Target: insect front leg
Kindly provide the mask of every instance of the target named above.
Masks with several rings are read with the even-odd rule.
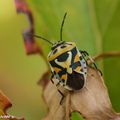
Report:
[[[51,72],[52,74],[50,79],[52,83],[56,85],[58,87],[60,85],[61,81],[57,75],[55,73]]]
[[[61,95],[62,97],[60,101],[60,104],[61,106],[64,99],[64,97],[65,97],[63,93],[58,89],[58,91]]]
[[[90,60],[92,63],[95,69],[99,71],[102,76],[102,73],[100,69],[99,70],[95,62],[92,58],[92,56],[91,58],[87,51],[80,51],[80,52],[85,60],[88,66],[90,66],[87,61]]]
[[[52,72],[51,78],[52,79],[50,79],[52,83],[56,85],[58,91],[62,97],[60,101],[60,105],[62,105],[63,100],[65,96],[64,95],[58,88],[60,84],[61,81],[57,79],[55,74],[53,73]],[[56,81],[55,82],[55,80],[56,80]]]
[[[54,79],[54,74],[55,73],[51,72],[52,75],[51,75],[50,79],[53,84],[54,84],[53,77]]]

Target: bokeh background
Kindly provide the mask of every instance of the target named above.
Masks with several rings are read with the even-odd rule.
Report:
[[[93,56],[102,52],[115,51],[120,51],[120,0],[99,0],[101,1],[93,0],[65,0],[67,1],[61,0],[28,0],[27,2],[32,11],[34,17],[35,23],[35,29],[36,33],[41,35],[49,39],[54,42],[59,40],[59,36],[60,26],[63,16],[66,11],[68,13],[64,28],[63,37],[66,41],[75,41],[79,49],[82,49],[87,51]],[[41,56],[35,55],[27,56],[25,52],[25,48],[23,40],[22,32],[29,26],[27,17],[23,14],[17,14],[16,11],[15,0],[0,0],[0,89],[9,97],[12,102],[13,106],[7,111],[11,114],[18,116],[24,116],[28,120],[34,120],[41,119],[45,114],[47,109],[43,100],[41,96],[42,92],[42,88],[36,83],[47,69],[46,63]],[[107,85],[112,103],[115,110],[119,112],[120,110],[120,74],[120,57],[114,57],[112,58],[107,58],[98,62],[99,67],[102,69],[104,76],[106,85]],[[41,45],[46,56],[49,50],[50,50],[50,46],[46,43],[44,41],[36,40],[41,47]],[[79,118],[73,118],[77,120]]]

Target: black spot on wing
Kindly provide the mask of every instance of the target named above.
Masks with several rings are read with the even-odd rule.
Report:
[[[55,60],[51,60],[53,61],[50,61],[50,63],[52,67],[56,67],[62,69],[64,68],[62,67],[57,64],[56,64]]]
[[[73,89],[74,90],[81,90],[79,89],[83,88],[85,81],[84,76],[81,74],[74,71],[73,72],[72,74],[68,74],[67,83],[67,85]]]
[[[84,57],[80,56],[80,60],[83,60],[83,58]]]
[[[62,69],[62,70],[58,72],[58,74],[60,77],[65,74],[67,74],[67,69],[66,68]]]
[[[73,69],[76,69],[79,65],[81,68],[81,64],[80,61],[77,62],[73,64],[72,63],[70,67]]]
[[[76,47],[71,50],[72,53],[72,57],[71,64],[75,63],[74,62],[75,57],[77,53]]]
[[[67,53],[64,53],[61,55],[57,57],[57,60],[60,62],[65,62],[69,56],[70,55],[66,52]]]
[[[63,45],[61,47],[62,49],[66,47],[67,46]]]
[[[54,46],[51,48],[53,50],[59,46],[63,44],[64,46],[65,41],[60,41],[62,42],[59,42]]]

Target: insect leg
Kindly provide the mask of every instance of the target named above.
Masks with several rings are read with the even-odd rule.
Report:
[[[98,69],[97,66],[94,61],[89,55],[88,52],[84,51],[80,51],[83,57],[87,63],[87,65],[89,65],[87,61],[88,60],[90,60],[96,69]]]
[[[81,52],[82,56],[86,62],[87,66],[89,66],[88,61],[87,63],[88,58],[85,58],[89,56],[89,54],[85,51],[81,51],[80,49],[80,54]]]
[[[59,86],[61,81],[60,81],[55,85],[58,86]]]
[[[62,97],[60,101],[60,105],[62,105],[63,100],[65,96],[64,95],[58,88],[58,92],[60,93]]]
[[[54,73],[52,72],[51,71],[52,76],[51,74],[51,79],[50,79],[52,83],[56,85],[57,88],[59,86],[61,81],[59,79],[59,83],[58,81],[57,83],[53,81],[54,77],[56,77]],[[61,105],[64,98],[65,97],[63,93],[58,89],[57,89],[59,93],[60,93],[62,97],[60,101],[60,105]]]
[[[57,88],[59,86],[61,81],[60,80],[58,81],[59,82],[53,81],[56,77],[52,72],[52,74],[50,79],[52,83],[56,85]]]
[[[88,66],[90,65],[87,63],[88,58],[90,61],[91,61],[95,68],[95,69],[99,71],[102,77],[102,73],[100,69],[99,70],[95,62],[94,61],[89,55],[87,51],[80,51],[83,56],[83,57],[85,60]],[[87,60],[86,58],[87,56]]]
[[[54,75],[52,71],[51,74],[52,74],[50,79],[53,84],[54,84],[53,77],[54,79]]]

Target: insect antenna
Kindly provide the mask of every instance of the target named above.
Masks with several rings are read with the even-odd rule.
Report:
[[[46,41],[47,42],[52,45],[54,44],[49,40],[38,35],[28,33],[28,34],[33,36],[34,37],[39,38]]]
[[[62,34],[64,22],[67,14],[67,11],[64,15],[63,20],[61,25],[60,34],[60,41],[62,41]]]

